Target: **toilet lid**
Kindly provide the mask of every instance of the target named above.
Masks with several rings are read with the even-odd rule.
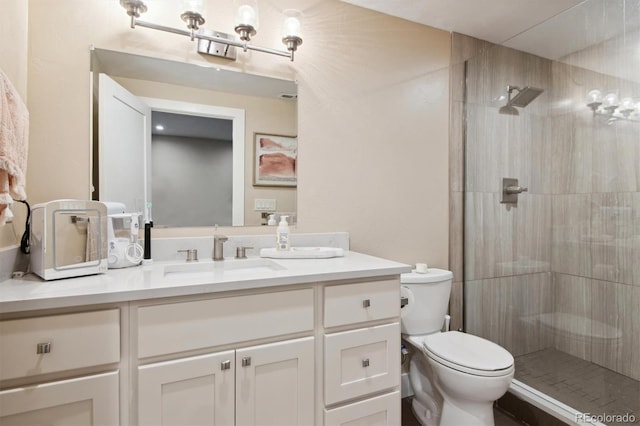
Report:
[[[458,366],[470,371],[473,375],[476,370],[478,375],[485,375],[489,372],[503,374],[505,370],[510,369],[514,363],[514,358],[507,350],[492,342],[476,336],[455,331],[438,333],[425,337],[423,346],[428,355],[439,361],[454,368]]]

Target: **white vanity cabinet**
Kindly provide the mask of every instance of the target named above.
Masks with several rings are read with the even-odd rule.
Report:
[[[400,426],[400,276],[409,266],[352,252],[337,259],[282,260],[283,268],[242,279],[221,280],[219,274],[190,280],[165,280],[166,264],[159,261],[148,268],[111,269],[108,274],[47,282],[13,279],[0,283],[0,425],[143,425],[306,426],[336,425]]]
[[[400,383],[400,287],[397,279],[328,286],[324,288],[324,377],[325,425],[351,425],[360,424],[386,426],[400,424],[400,395],[398,390]]]
[[[292,290],[146,305],[137,308],[137,342],[139,362],[138,373],[138,421],[140,425],[177,424],[184,425],[310,425],[314,423],[314,373],[315,369],[314,306],[314,288]],[[170,356],[170,360],[146,363],[146,359]],[[190,356],[195,351],[207,353]],[[251,344],[268,339],[267,343]]]
[[[120,309],[106,309],[98,311],[34,317],[0,321],[0,382],[2,386],[0,393],[0,425],[27,425],[42,424],[66,426],[71,425],[120,425],[119,396],[120,328]]]

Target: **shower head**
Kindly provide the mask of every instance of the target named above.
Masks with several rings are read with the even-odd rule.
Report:
[[[508,98],[507,103],[498,110],[500,114],[519,116],[519,111],[514,107],[518,107],[522,108],[525,107],[542,93],[545,90],[528,86],[521,88],[516,86],[507,85]],[[513,98],[512,95],[513,91],[518,92]]]
[[[499,114],[519,116],[519,111],[515,107],[508,104],[504,106],[502,106],[499,110]]]
[[[541,94],[545,91],[543,89],[527,86],[521,89],[515,87],[509,86],[518,91],[518,92],[514,97],[509,100],[507,104],[508,106],[525,107]]]

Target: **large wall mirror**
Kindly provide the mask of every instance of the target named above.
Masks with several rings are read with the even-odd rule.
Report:
[[[145,211],[149,205],[155,226],[177,227],[188,226],[251,226],[264,224],[266,216],[271,213],[291,215],[295,224],[297,192],[296,182],[297,148],[291,141],[297,142],[297,89],[296,82],[221,69],[214,66],[202,66],[102,49],[92,48],[91,53],[93,154],[92,197],[99,200],[124,202],[129,211]],[[265,134],[269,138],[267,148],[285,152],[288,164],[293,164],[294,175],[265,184],[257,174],[263,161]],[[281,141],[287,142],[286,148],[279,145]]]

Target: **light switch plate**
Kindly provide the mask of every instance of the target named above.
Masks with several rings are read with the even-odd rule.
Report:
[[[254,199],[254,210],[257,211],[275,211],[276,209],[276,200],[274,199]]]

